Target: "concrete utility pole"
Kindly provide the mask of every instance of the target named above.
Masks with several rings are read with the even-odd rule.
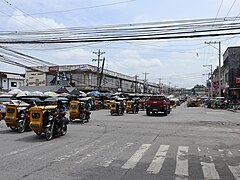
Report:
[[[213,47],[219,51],[219,68],[218,66],[219,74],[219,83],[218,81],[219,86],[218,89],[219,97],[221,97],[221,43],[219,40],[218,42],[216,41],[212,42],[205,42],[205,44],[208,44],[212,46]],[[219,46],[217,49],[216,47],[211,45],[212,44],[218,44]]]
[[[135,75],[135,93],[137,93],[137,78],[140,76]]]
[[[100,59],[100,56],[106,52],[101,52],[100,49],[96,52],[92,52],[97,55],[97,59],[93,59],[92,61],[97,61],[98,62],[97,71],[97,86],[98,90],[100,88],[99,85],[100,87],[99,78],[99,65],[101,60],[102,62],[102,59]]]
[[[168,93],[170,96],[171,88],[171,82],[169,82],[169,89]]]
[[[146,93],[146,89],[145,91],[146,87],[147,78],[146,78],[149,73],[145,72],[143,73],[141,73],[145,75],[144,84],[144,91],[142,92]]]
[[[162,94],[162,89],[161,80],[164,80],[161,78],[157,79],[159,80],[159,93]]]
[[[104,71],[105,60],[105,56],[103,59],[102,65],[102,69],[100,75],[100,76],[99,80],[100,78],[99,83],[99,88],[103,87],[102,86],[101,84],[102,84],[103,75]]]
[[[212,65],[203,65],[203,67],[210,67],[211,69],[211,88],[210,86],[211,90],[210,88],[211,94],[211,99],[213,96],[213,76],[212,69]]]

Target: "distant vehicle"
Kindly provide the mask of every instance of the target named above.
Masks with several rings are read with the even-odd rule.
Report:
[[[2,118],[4,118],[6,113],[6,105],[9,104],[12,98],[12,95],[1,95],[0,98],[0,109],[2,116]]]
[[[189,98],[187,101],[187,107],[199,107],[200,105],[200,100],[196,98]]]
[[[152,96],[145,102],[146,114],[147,115],[149,116],[151,113],[155,114],[153,113],[163,112],[166,117],[170,112],[171,111],[170,104],[169,100],[164,96],[162,95],[155,95],[157,96]]]

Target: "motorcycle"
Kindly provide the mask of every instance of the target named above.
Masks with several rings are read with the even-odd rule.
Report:
[[[25,109],[26,110],[21,110],[18,114],[18,118],[16,119],[17,127],[17,131],[20,133],[22,133],[26,131],[27,130],[31,130],[30,125],[30,114],[29,110]]]
[[[139,111],[139,107],[137,102],[130,100],[132,101],[127,101],[126,111],[127,113],[132,112],[134,114],[138,113]]]
[[[59,117],[57,116],[59,115],[54,115],[50,113],[46,118],[47,123],[44,129],[45,129],[44,131],[44,135],[47,141],[51,140],[54,136],[60,135],[62,136],[66,135],[67,131],[67,127],[68,121],[66,117],[61,117],[64,118],[63,121],[63,125],[61,128],[60,123],[61,118]]]
[[[75,100],[70,102],[70,114],[69,118],[72,123],[75,119],[79,119],[82,123],[84,123],[89,121],[91,112],[90,111],[86,109],[85,104],[86,106],[86,102],[77,100]]]

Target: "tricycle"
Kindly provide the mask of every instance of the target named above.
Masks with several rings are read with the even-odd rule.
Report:
[[[26,130],[31,130],[29,125],[30,123],[29,108],[29,104],[24,103],[22,104],[10,104],[6,105],[6,111],[5,122],[8,127],[10,127],[10,129],[14,130],[18,129],[16,130],[20,133],[22,133]]]
[[[55,110],[57,106],[55,105],[49,105],[47,106],[42,106],[34,107],[30,108],[30,127],[39,137],[43,132],[46,139],[46,140],[50,140],[56,135],[60,135],[62,136],[66,134],[67,132],[67,127],[68,121],[65,117],[62,129],[60,126],[60,120],[59,116],[55,114],[56,110]]]

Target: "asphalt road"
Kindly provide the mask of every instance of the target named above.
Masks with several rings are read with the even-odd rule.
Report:
[[[240,114],[224,110],[215,110],[200,108],[188,108],[183,105],[172,110],[168,116],[158,115],[146,116],[145,111],[141,111],[137,114],[125,114],[122,116],[111,116],[108,110],[93,111],[91,118],[89,123],[83,124],[77,121],[69,124],[67,136],[57,137],[50,141],[46,141],[43,136],[40,137],[31,131],[20,134],[7,128],[4,121],[0,121],[0,180],[15,180],[19,179],[30,180],[34,179],[38,180],[42,179],[57,180],[67,179],[71,180],[86,179],[93,180],[97,179],[110,180],[126,179],[133,180],[144,180],[159,179],[163,180],[180,179],[240,179]]]

